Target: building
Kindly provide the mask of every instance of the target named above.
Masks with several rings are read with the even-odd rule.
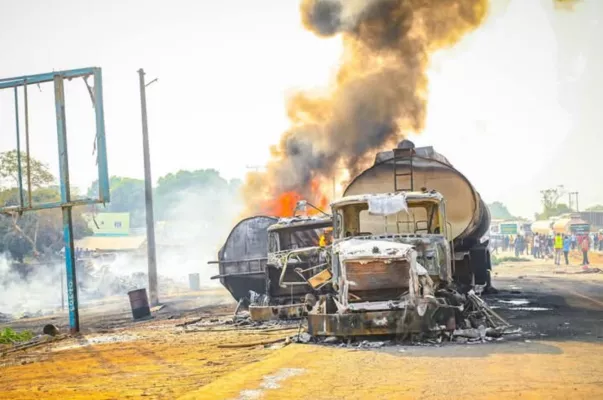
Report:
[[[579,213],[580,218],[590,224],[592,231],[596,231],[602,229],[603,229],[603,211],[587,211]]]
[[[102,212],[104,213],[86,214],[82,214],[93,234],[75,241],[74,246],[80,250],[101,253],[136,252],[144,250],[144,246],[146,242],[146,235],[142,234],[132,234],[130,231],[130,213],[118,213]]]
[[[112,236],[117,237],[130,235],[130,213],[113,213],[105,212],[107,213],[83,214],[83,218],[85,219],[93,233],[93,236]]]

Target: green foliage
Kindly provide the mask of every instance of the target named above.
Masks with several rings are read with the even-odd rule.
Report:
[[[22,262],[24,257],[31,254],[50,257],[52,252],[60,250],[63,246],[62,214],[60,208],[26,212],[19,216],[0,215],[0,251],[9,251],[13,258]],[[82,217],[83,207],[73,207],[74,237],[78,239],[91,233],[86,222]],[[37,188],[32,193],[32,202],[37,203],[59,201],[60,195],[57,188]],[[0,192],[0,204],[7,205],[15,205],[19,203],[18,189],[12,188]]]
[[[507,220],[516,219],[509,211],[505,205],[502,202],[496,201],[487,205],[488,206],[492,219],[500,219]]]
[[[222,200],[236,196],[241,184],[240,180],[233,180],[229,182],[221,176],[217,170],[211,169],[202,169],[193,171],[181,170],[174,174],[170,173],[163,177],[159,178],[157,187],[155,190],[155,212],[158,219],[172,219],[175,214],[180,214],[180,210],[174,209],[183,203],[183,199],[197,197],[200,201],[201,198],[214,199],[214,209],[213,213],[219,213],[220,207],[224,205]],[[199,205],[198,213],[203,213],[208,210],[201,210],[201,203]],[[190,203],[187,208],[188,212],[193,211]]]
[[[585,212],[586,211],[603,211],[603,205],[599,204],[593,206],[586,208]]]
[[[162,197],[168,196],[179,191],[186,190],[197,187],[206,188],[210,187],[214,189],[225,189],[228,187],[228,183],[225,179],[221,177],[218,171],[213,169],[203,169],[193,171],[181,170],[174,174],[170,173],[163,177],[159,178],[156,191],[156,195]]]
[[[242,184],[241,180],[235,179],[228,181],[222,177],[218,171],[213,169],[202,169],[200,170],[181,170],[175,173],[171,173],[159,178],[157,186],[154,190],[154,208],[156,220],[170,219],[174,217],[174,208],[182,204],[185,198],[199,197],[215,199],[215,210],[219,210],[221,205],[219,199],[223,199],[227,196],[232,197],[236,196]],[[145,195],[144,180],[126,177],[112,176],[110,180],[111,201],[104,207],[95,207],[98,212],[130,212],[130,223],[133,228],[145,227]],[[94,181],[86,194],[90,197],[98,197],[98,182]]]
[[[12,344],[16,343],[23,342],[33,339],[33,335],[30,331],[24,330],[26,331],[17,332],[10,328],[5,328],[2,330],[0,330],[0,344]]]
[[[572,212],[572,211],[567,204],[557,202],[566,192],[562,185],[556,188],[551,188],[541,191],[541,201],[543,208],[543,212],[535,214],[535,219],[540,220],[546,220],[552,217]]]
[[[0,154],[0,179],[4,182],[6,187],[18,187],[18,154],[16,150],[7,151]],[[31,171],[31,180],[32,188],[37,188],[52,183],[55,179],[47,165],[37,160],[32,157],[30,161]],[[21,166],[23,187],[27,188],[27,178],[28,174],[27,161],[27,157],[25,153],[21,152]]]

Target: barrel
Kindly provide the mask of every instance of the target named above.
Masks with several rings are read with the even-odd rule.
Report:
[[[144,289],[139,289],[128,292],[132,313],[134,319],[139,319],[147,317],[151,317],[150,308],[148,299],[146,289],[142,288]]]
[[[195,291],[199,291],[200,289],[200,277],[199,273],[192,273],[190,274],[189,275],[189,286],[190,290]]]

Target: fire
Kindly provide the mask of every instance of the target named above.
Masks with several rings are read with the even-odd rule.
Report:
[[[280,217],[290,217],[294,215],[296,206],[299,201],[305,200],[322,211],[328,212],[329,198],[323,193],[321,182],[317,179],[313,179],[311,182],[311,191],[309,197],[304,197],[301,193],[294,191],[288,191],[284,192],[272,199],[266,199],[260,207],[264,215]],[[309,215],[313,215],[320,214],[320,212],[312,207],[306,207],[306,213]]]

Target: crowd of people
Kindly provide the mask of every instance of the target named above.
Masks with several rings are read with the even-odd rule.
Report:
[[[561,257],[563,254],[565,265],[569,265],[569,252],[577,249],[582,252],[583,260],[582,265],[589,265],[588,251],[603,251],[603,233],[577,234],[565,234],[557,233],[553,235],[535,234],[519,235],[499,235],[490,239],[491,251],[494,255],[500,251],[509,251],[514,252],[516,257],[523,255],[531,255],[537,259],[546,259],[553,258],[556,265],[561,265]]]

